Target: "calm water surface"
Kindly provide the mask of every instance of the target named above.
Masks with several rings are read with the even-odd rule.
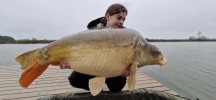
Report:
[[[182,95],[186,97],[195,100],[197,97],[201,100],[216,100],[216,42],[152,42],[152,44],[156,45],[163,53],[166,58],[168,59],[169,63],[161,70],[160,71],[160,66],[154,65],[156,66],[148,66],[141,68],[141,72],[142,71],[148,74],[168,87]],[[45,46],[46,44],[0,44],[0,67],[5,67],[18,66],[18,63],[15,62],[15,57],[24,52]]]
[[[216,42],[163,42],[159,42],[155,43],[153,42],[152,44],[156,45],[163,53],[166,58],[167,58],[169,62],[161,71],[159,67],[160,66],[147,66],[141,69],[144,72],[148,74],[175,91],[186,97],[190,98],[194,100],[198,98],[201,100],[216,100]]]

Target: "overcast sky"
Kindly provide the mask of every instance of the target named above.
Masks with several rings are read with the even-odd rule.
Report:
[[[178,39],[185,39],[191,36],[195,36],[198,31],[201,31],[206,36],[210,38],[216,38],[216,0],[0,0],[0,35],[5,36],[11,36],[17,39],[29,39],[33,38],[42,39],[59,39],[65,36],[79,32],[85,30],[87,30],[86,26],[90,21],[99,17],[104,16],[105,11],[111,4],[116,3],[120,3],[126,6],[129,12],[126,20],[124,26],[134,29],[138,31],[146,38]]]

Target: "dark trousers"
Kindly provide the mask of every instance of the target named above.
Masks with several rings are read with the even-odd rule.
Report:
[[[69,81],[72,86],[77,88],[81,88],[86,90],[90,90],[89,89],[88,85],[89,79],[96,77],[94,76],[87,75],[73,71],[69,77],[68,78]],[[125,85],[126,83],[127,78],[125,77],[118,76],[118,77],[107,78],[106,81],[106,83],[110,91],[113,92],[121,91]]]

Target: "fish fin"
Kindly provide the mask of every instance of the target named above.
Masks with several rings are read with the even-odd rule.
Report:
[[[105,81],[106,77],[96,77],[89,80],[89,88],[92,95],[95,96],[99,93],[100,93],[103,88],[105,84]]]
[[[128,88],[129,90],[133,90],[135,88],[136,82],[136,74],[137,66],[136,65],[132,65],[130,68],[130,73],[128,79]]]
[[[20,63],[18,64],[22,65],[21,68],[22,70],[23,68],[23,70],[27,68],[29,64],[29,62],[34,62],[32,60],[34,59],[31,59],[35,57],[34,56],[35,52],[39,49],[37,49],[24,53],[23,54],[16,57],[16,61]]]
[[[27,87],[38,77],[47,69],[48,65],[44,66],[40,66],[37,62],[36,60],[32,62],[28,67],[22,74],[19,81],[20,85],[25,88],[29,88]]]

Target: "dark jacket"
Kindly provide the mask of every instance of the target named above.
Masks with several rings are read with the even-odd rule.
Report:
[[[95,28],[100,28],[101,27],[101,28],[104,27],[104,25],[102,25],[101,21],[104,17],[101,17],[91,21],[92,21],[88,23],[87,27],[88,29],[95,29]],[[100,24],[101,24],[101,25]],[[100,25],[100,26],[99,26]]]

